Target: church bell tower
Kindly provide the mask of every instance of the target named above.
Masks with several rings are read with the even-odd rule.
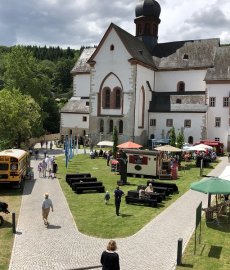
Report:
[[[140,39],[146,46],[151,54],[154,48],[157,44],[158,36],[158,27],[160,23],[161,20],[159,18],[161,10],[161,8],[158,2],[154,0],[141,0],[141,1],[137,3],[135,11],[136,17],[134,21],[136,25],[136,37]]]

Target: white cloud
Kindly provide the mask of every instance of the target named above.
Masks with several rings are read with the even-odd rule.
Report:
[[[135,35],[135,7],[139,0],[115,0],[111,1],[105,0],[39,0],[22,0],[18,1],[12,0],[0,1],[0,27],[1,45],[12,46],[16,44],[48,46],[54,46],[78,48],[82,45],[94,45],[98,44],[112,21],[116,24],[132,34]],[[158,0],[161,7],[161,23],[159,29],[159,42],[164,42],[177,41],[187,39],[194,39],[220,37],[222,43],[230,43],[230,31],[228,27],[230,20],[230,0],[179,0],[175,1],[167,0]]]

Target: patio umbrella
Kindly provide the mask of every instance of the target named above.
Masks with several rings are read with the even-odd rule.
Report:
[[[102,141],[97,144],[99,146],[113,146],[113,142],[109,141]]]
[[[206,151],[206,149],[201,147],[198,145],[194,146],[193,146],[188,149],[188,150],[195,151]]]
[[[193,190],[204,193],[205,194],[209,193],[210,194],[215,194],[216,196],[216,212],[217,210],[217,194],[229,194],[230,192],[230,181],[216,177],[212,177],[212,178],[207,179],[196,182],[190,184],[190,188]]]
[[[207,193],[212,194],[229,194],[230,192],[230,181],[216,177],[212,177],[212,178],[207,179],[196,182],[190,184],[190,188],[193,190],[201,192],[207,194]]]
[[[130,141],[127,142],[126,142],[117,146],[118,148],[127,149],[138,149],[144,146],[137,144]]]
[[[200,147],[201,148],[203,148],[208,149],[206,148],[210,149],[211,148],[212,150],[213,147],[208,145],[202,144],[198,144],[200,145],[196,145]]]
[[[180,152],[183,150],[178,148],[177,148],[170,145],[166,145],[158,147],[157,147],[154,149],[162,151],[176,152]]]

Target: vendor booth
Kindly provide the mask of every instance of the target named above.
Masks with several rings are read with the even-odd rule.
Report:
[[[159,152],[157,151],[139,150],[129,149],[125,149],[125,152],[127,156],[127,162],[128,160],[127,169],[127,174],[132,176],[135,177],[139,175],[143,178],[147,176],[151,177],[158,176],[159,172],[159,167],[158,169],[159,163]]]

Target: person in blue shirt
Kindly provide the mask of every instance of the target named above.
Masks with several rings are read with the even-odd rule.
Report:
[[[116,190],[114,192],[115,201],[116,211],[116,215],[119,216],[119,212],[121,200],[121,197],[125,195],[125,193],[121,190],[119,189],[119,185],[117,185]]]

